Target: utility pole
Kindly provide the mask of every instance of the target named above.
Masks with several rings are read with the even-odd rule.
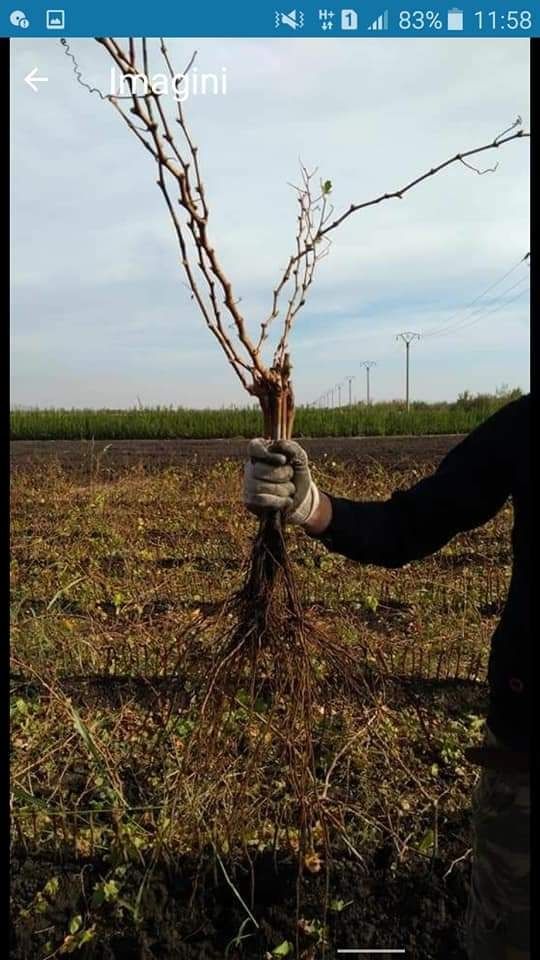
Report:
[[[370,404],[370,369],[377,364],[373,361],[366,361],[360,364],[360,366],[366,368],[366,394],[367,406],[371,405]]]
[[[409,373],[410,351],[410,345],[415,339],[420,340],[420,334],[412,332],[402,332],[396,336],[396,340],[402,339],[406,346],[406,408],[408,412],[410,408]]]
[[[341,389],[342,385],[343,384],[339,383],[335,386],[338,392],[338,407],[341,407]]]
[[[352,382],[355,378],[354,376],[350,376],[346,378],[348,382],[348,386],[349,390],[348,395],[348,402],[349,406],[352,406]]]

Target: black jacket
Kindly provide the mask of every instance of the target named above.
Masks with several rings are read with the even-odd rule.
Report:
[[[329,549],[361,562],[387,567],[397,567],[434,553],[459,533],[482,525],[495,515],[510,496],[513,502],[514,522],[512,535],[513,565],[510,587],[502,617],[493,635],[489,665],[490,705],[488,722],[494,734],[516,749],[527,749],[530,735],[531,657],[530,580],[531,551],[530,395],[526,395],[506,405],[474,430],[445,457],[437,471],[408,490],[395,492],[389,500],[380,502],[358,502],[332,497],[333,520],[320,539]]]

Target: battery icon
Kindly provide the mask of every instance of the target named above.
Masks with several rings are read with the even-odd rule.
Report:
[[[447,27],[448,31],[463,31],[463,11],[457,8],[453,8],[448,11],[447,18]]]

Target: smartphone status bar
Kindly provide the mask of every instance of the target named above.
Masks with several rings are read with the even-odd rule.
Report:
[[[535,13],[536,0],[519,5],[514,2],[476,3],[469,1],[458,6],[434,3],[425,6],[383,0],[380,4],[314,5],[300,2],[295,6],[278,2],[261,4],[259,0],[249,3],[172,5],[168,3],[105,2],[100,0],[91,4],[74,3],[61,8],[22,1],[18,7],[15,3],[5,6],[2,35],[13,38],[64,36],[68,37],[121,36],[220,37],[330,38],[379,37],[492,37],[527,38],[539,35],[540,14]]]

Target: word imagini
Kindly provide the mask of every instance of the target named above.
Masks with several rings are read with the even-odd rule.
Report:
[[[227,95],[227,70],[224,66],[219,73],[199,73],[196,67],[191,70],[186,74],[171,74],[157,73],[150,77],[136,73],[125,75],[118,72],[113,66],[110,71],[110,94],[114,97],[144,96],[151,92],[160,95],[170,95],[179,102],[185,102],[190,96],[213,95]]]

